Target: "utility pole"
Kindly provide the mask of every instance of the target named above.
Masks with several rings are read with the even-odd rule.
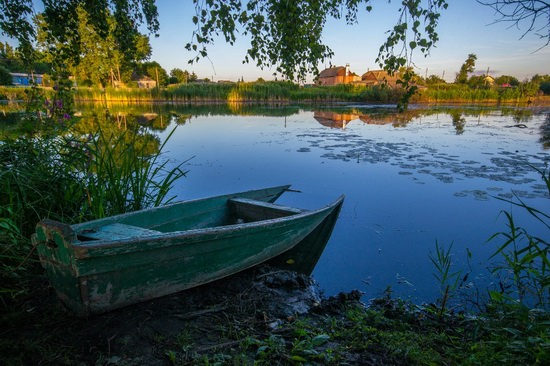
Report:
[[[158,67],[155,67],[156,75],[157,87],[157,91],[161,90],[160,89],[159,79],[158,72]]]

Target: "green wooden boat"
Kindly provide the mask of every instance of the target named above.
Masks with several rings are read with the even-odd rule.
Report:
[[[192,200],[105,218],[75,225],[67,225],[51,220],[43,220],[37,224],[36,233],[33,237],[41,261],[60,299],[76,314],[83,315],[102,312],[173,293],[225,277],[281,255],[302,243],[325,247],[343,202],[343,195],[331,204],[316,210],[304,210],[273,204],[291,186],[282,186],[202,199]]]

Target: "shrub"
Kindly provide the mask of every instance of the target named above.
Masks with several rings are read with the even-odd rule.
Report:
[[[12,77],[9,70],[4,67],[0,65],[0,85],[8,85],[6,86],[12,85]]]

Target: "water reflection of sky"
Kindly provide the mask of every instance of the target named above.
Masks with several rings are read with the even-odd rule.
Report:
[[[419,301],[431,299],[436,293],[436,284],[428,254],[434,251],[436,241],[447,246],[452,243],[456,267],[466,265],[466,247],[474,253],[472,278],[489,278],[483,265],[497,243],[484,244],[492,234],[504,228],[504,221],[498,215],[501,209],[510,209],[510,205],[491,196],[510,197],[512,190],[538,207],[548,207],[548,200],[537,174],[525,166],[527,162],[542,168],[550,159],[550,155],[540,144],[540,128],[545,120],[545,114],[536,114],[526,122],[498,111],[474,116],[439,113],[415,116],[409,123],[391,124],[392,116],[352,119],[342,124],[337,121],[331,126],[324,112],[322,124],[311,112],[301,112],[284,117],[246,116],[196,116],[178,128],[167,146],[170,158],[179,161],[195,156],[189,163],[190,172],[175,190],[180,199],[185,199],[282,184],[291,184],[303,193],[287,193],[278,201],[284,204],[307,208],[315,208],[330,202],[342,193],[346,194],[346,201],[333,235],[313,274],[328,295],[357,288],[366,293],[367,297],[379,294],[389,285],[401,296],[409,296]],[[527,217],[516,210],[517,220]]]

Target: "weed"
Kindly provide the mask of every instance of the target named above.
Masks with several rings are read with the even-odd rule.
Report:
[[[517,225],[511,212],[502,211],[506,218],[507,231],[497,233],[490,237],[488,242],[501,237],[505,241],[499,246],[491,258],[501,256],[505,262],[492,269],[493,274],[500,277],[499,290],[489,292],[493,303],[504,304],[508,303],[527,306],[550,311],[550,260],[549,256],[550,242],[540,236],[531,235],[525,228]],[[529,213],[545,230],[550,230],[550,214],[546,213],[539,209],[530,206],[515,194],[516,201],[496,197],[506,202]],[[546,171],[532,167],[539,173],[547,188],[550,196],[550,180]]]
[[[172,350],[169,350],[165,352],[165,353],[168,359],[171,364],[176,365],[177,358],[177,352],[176,352]]]
[[[183,329],[177,336],[175,341],[178,346],[183,350],[185,351],[190,349],[193,345],[193,338],[189,330],[185,329]]]
[[[184,163],[178,164],[175,168],[167,169],[168,160],[159,161],[160,153],[149,155],[147,151],[150,145],[139,138],[137,134],[133,133],[128,136],[127,131],[115,136],[105,133],[100,129],[96,135],[92,137],[84,148],[86,152],[90,157],[85,160],[81,159],[76,169],[83,174],[84,192],[88,208],[92,217],[99,218],[125,212],[133,211],[168,203],[174,198],[167,196],[174,182],[187,174],[181,168]],[[167,143],[166,139],[159,149],[161,151]],[[173,129],[168,138],[174,133]]]
[[[451,271],[452,261],[452,244],[445,250],[444,246],[440,246],[436,240],[435,249],[436,251],[435,255],[431,254],[429,256],[430,260],[436,269],[436,273],[434,275],[438,282],[440,288],[438,317],[440,321],[447,310],[447,305],[449,301],[453,296],[458,287],[461,274],[461,269],[454,272]]]

